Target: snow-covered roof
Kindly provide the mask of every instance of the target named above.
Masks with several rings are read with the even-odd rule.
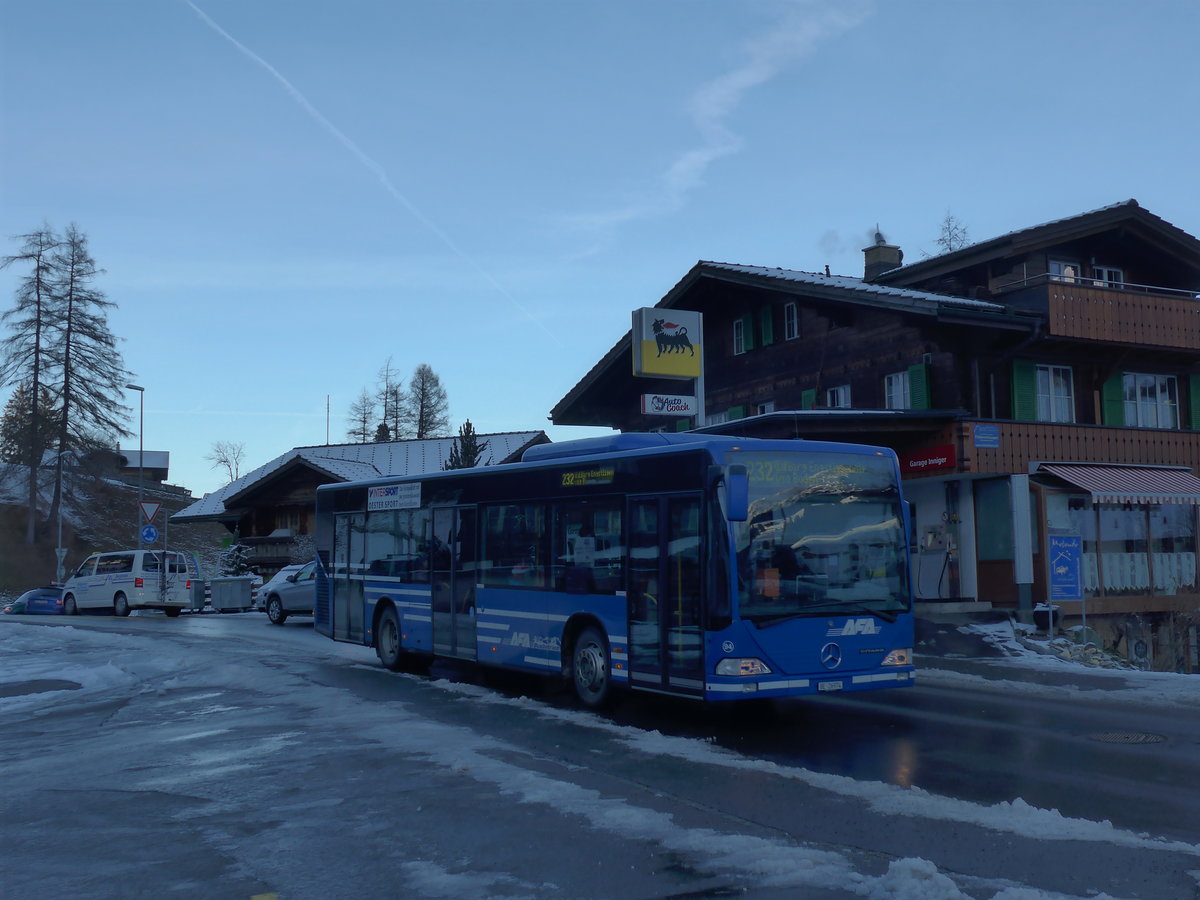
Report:
[[[950,306],[998,312],[1006,311],[1003,305],[986,301],[910,289],[893,287],[867,282],[860,278],[849,276],[828,275],[787,269],[705,261],[700,264],[706,269],[721,270],[807,286],[833,288],[850,293],[853,300],[855,295],[864,301],[885,301],[892,305],[908,305],[924,309],[933,306]]]
[[[294,448],[223,487],[206,495],[170,518],[176,522],[220,519],[227,514],[227,502],[256,487],[284,468],[298,464],[304,464],[324,472],[337,481],[350,481],[442,471],[457,437],[360,444],[327,445]],[[479,441],[488,443],[483,459],[495,464],[516,460],[527,446],[548,440],[543,431],[528,431],[478,435]]]

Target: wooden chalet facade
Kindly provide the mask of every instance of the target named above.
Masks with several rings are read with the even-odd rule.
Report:
[[[633,378],[629,339],[620,341],[550,412],[554,424],[606,425],[627,431],[692,428],[753,436],[846,440],[892,447],[900,458],[915,516],[914,588],[921,602],[979,602],[1029,615],[1037,604],[1054,601],[1068,625],[1086,623],[1098,640],[1146,666],[1196,672],[1200,597],[1197,548],[1200,454],[1200,240],[1130,201],[1035,227],[904,266],[900,249],[881,238],[865,250],[864,278],[700,261],[656,306],[704,314],[704,422],[642,415],[639,395],[681,392],[681,383]]]

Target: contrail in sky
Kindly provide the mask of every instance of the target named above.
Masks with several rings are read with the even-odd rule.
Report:
[[[345,134],[309,102],[307,98],[274,67],[259,55],[236,39],[218,24],[191,0],[183,0],[206,25],[231,44],[244,55],[267,71],[301,107],[305,112],[340,143],[363,165],[372,172],[390,196],[403,206],[411,215],[481,276],[523,315],[534,322],[561,346],[561,341],[489,273],[483,268],[397,189],[382,166],[366,154]]]

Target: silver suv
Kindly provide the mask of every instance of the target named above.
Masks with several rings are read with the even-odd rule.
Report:
[[[315,570],[316,564],[315,560],[302,565],[287,566],[275,575],[258,590],[258,595],[264,605],[269,621],[276,625],[283,625],[289,614],[312,615],[315,603]]]

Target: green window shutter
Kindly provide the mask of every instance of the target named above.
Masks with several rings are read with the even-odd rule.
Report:
[[[689,430],[691,420],[685,417],[677,419],[675,423],[675,431],[680,432]]]
[[[1190,428],[1194,430],[1200,430],[1200,375],[1194,374],[1189,376],[1189,392]]]
[[[816,399],[816,389],[810,389],[802,392],[801,397],[801,409],[812,409],[815,407]]]
[[[1124,407],[1124,374],[1119,372],[1109,377],[1102,386],[1101,392],[1103,424],[1111,426],[1125,426]],[[1193,421],[1195,415],[1193,411]]]
[[[910,404],[910,409],[928,410],[932,408],[931,403],[928,368],[927,364],[922,363],[909,366],[907,370],[909,384]]]
[[[761,337],[761,344],[764,348],[774,343],[773,326],[773,311],[771,307],[766,307],[760,311]]]
[[[746,406],[742,405],[728,408],[727,415],[727,420],[731,421],[747,417],[746,416]]]
[[[1036,365],[1029,360],[1013,360],[1011,388],[1012,400],[1012,419],[1022,421],[1036,421],[1037,417],[1036,382]]]
[[[751,312],[742,317],[742,327],[744,350],[748,352],[755,348],[755,317]]]

